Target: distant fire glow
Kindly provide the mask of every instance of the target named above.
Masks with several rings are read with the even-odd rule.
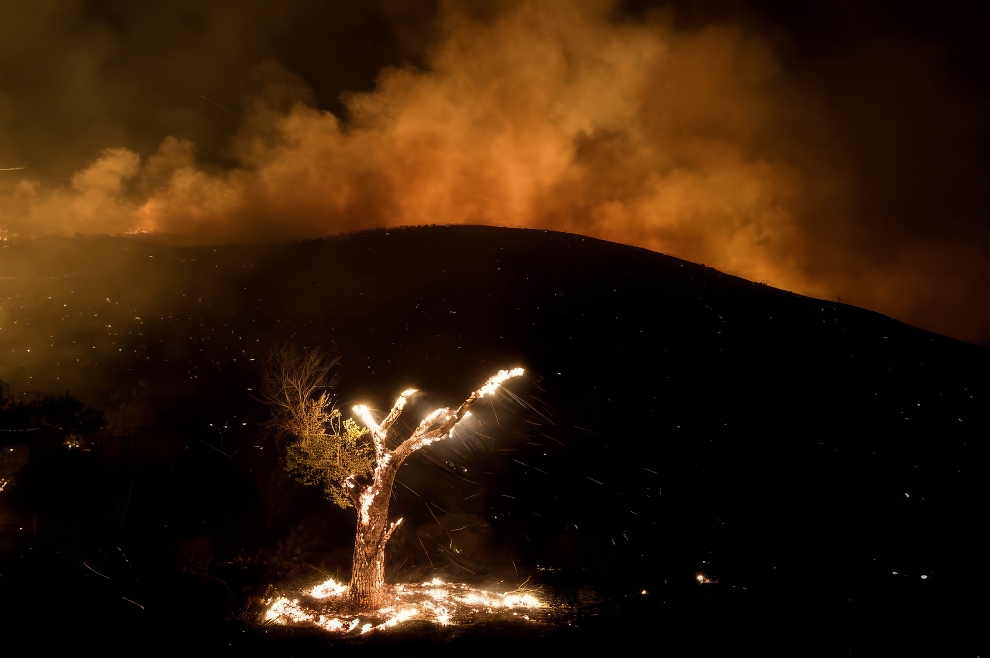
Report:
[[[345,599],[346,586],[331,578],[305,591],[295,598],[279,595],[267,598],[261,617],[263,623],[272,623],[284,626],[313,626],[342,635],[359,635],[392,629],[405,622],[416,621],[431,623],[440,626],[449,626],[478,621],[479,615],[497,616],[503,619],[514,618],[523,622],[538,622],[544,620],[553,609],[530,592],[512,592],[500,593],[477,589],[464,584],[446,583],[437,578],[421,584],[408,584],[395,586],[393,604],[378,610],[357,614],[347,613]]]

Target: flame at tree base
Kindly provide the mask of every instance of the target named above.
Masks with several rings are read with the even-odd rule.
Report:
[[[408,622],[421,622],[441,627],[467,625],[489,621],[520,621],[524,623],[545,623],[551,621],[558,608],[538,599],[531,591],[518,591],[502,593],[476,589],[464,584],[446,583],[438,579],[420,584],[405,584],[392,587],[392,604],[378,610],[357,612],[349,608],[345,597],[346,587],[330,579],[291,598],[277,593],[264,600],[264,608],[260,616],[263,624],[316,627],[334,634],[356,636],[393,629]]]

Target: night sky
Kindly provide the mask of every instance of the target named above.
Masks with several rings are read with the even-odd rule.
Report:
[[[652,249],[788,290],[874,309],[915,325],[981,344],[990,344],[990,238],[981,183],[987,179],[989,82],[982,40],[988,10],[976,3],[812,2],[414,2],[403,0],[368,2],[7,2],[0,2],[0,240],[50,234],[150,232],[187,244],[298,240],[366,228],[424,224],[479,224],[561,230]]]

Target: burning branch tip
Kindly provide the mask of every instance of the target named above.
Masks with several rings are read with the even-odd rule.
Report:
[[[524,374],[524,368],[516,368],[511,370],[502,370],[488,380],[485,385],[480,388],[476,393],[477,397],[482,397],[493,394],[507,379],[520,376]]]
[[[371,416],[369,408],[365,405],[355,405],[352,410],[359,416],[362,421],[373,433],[377,433],[378,429],[378,425]]]
[[[428,415],[424,418],[420,425],[420,429],[424,430],[428,428],[439,415],[446,413],[449,411],[447,408],[440,408],[435,410]]]

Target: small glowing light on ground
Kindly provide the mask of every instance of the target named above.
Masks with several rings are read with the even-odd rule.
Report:
[[[318,585],[311,590],[310,591],[310,596],[317,599],[324,599],[333,596],[337,596],[344,593],[346,590],[346,586],[335,581],[335,580],[331,578],[326,581]]]
[[[263,623],[285,626],[300,625],[314,626],[329,632],[345,635],[352,633],[359,635],[396,628],[405,622],[418,621],[443,626],[459,625],[483,621],[486,616],[500,620],[511,618],[532,622],[546,621],[553,608],[536,597],[532,592],[520,591],[500,593],[473,588],[465,584],[446,583],[437,578],[421,584],[403,584],[394,587],[394,598],[391,605],[382,609],[355,614],[347,611],[346,586],[331,579],[301,592],[298,598],[276,595],[265,600],[261,619]]]
[[[698,572],[696,575],[696,579],[699,584],[711,584],[718,583],[718,579],[711,576],[702,572]]]

